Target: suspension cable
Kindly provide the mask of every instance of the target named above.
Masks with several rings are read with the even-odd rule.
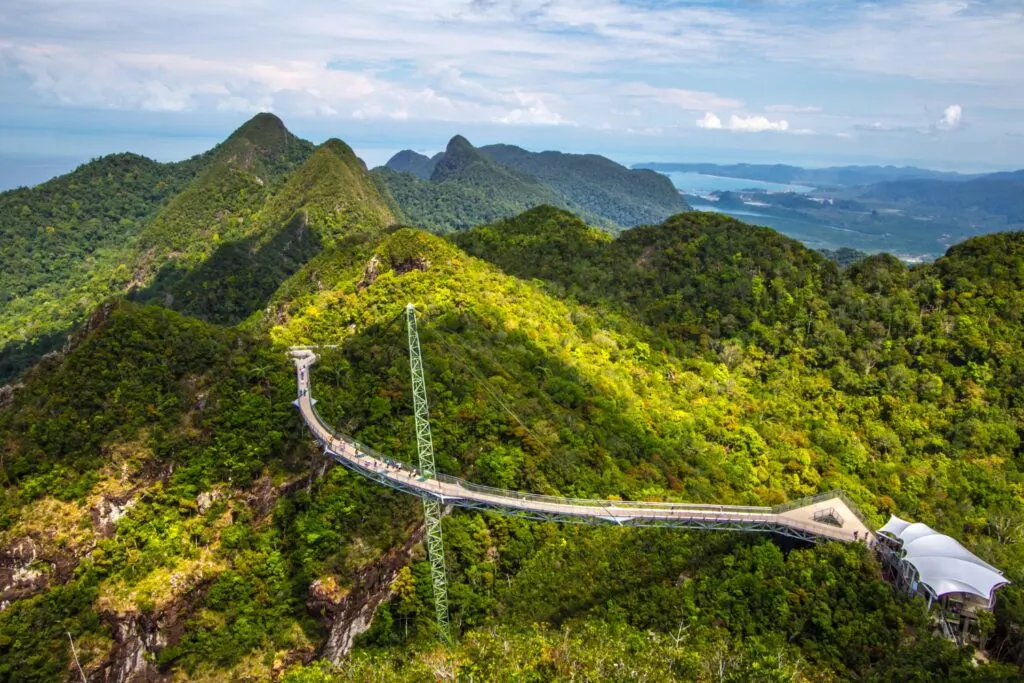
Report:
[[[445,339],[444,330],[437,327],[430,327],[431,332],[438,332],[437,337],[452,353],[454,358],[458,362],[472,374],[489,394],[508,414],[519,425],[535,440],[538,445],[550,455],[552,454],[547,446],[490,387],[489,381],[464,358],[464,354],[460,353],[454,346]],[[460,343],[465,355],[469,354],[468,350]]]

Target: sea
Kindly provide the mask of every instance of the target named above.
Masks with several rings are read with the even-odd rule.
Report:
[[[742,209],[732,208],[722,209],[713,201],[706,199],[714,191],[736,191],[748,189],[759,189],[771,192],[786,192],[807,193],[815,188],[808,186],[770,182],[758,180],[717,176],[692,172],[667,172],[668,176],[675,187],[683,193],[688,203],[696,210],[723,213],[737,218],[747,223],[769,227],[781,233],[803,242],[813,249],[832,249],[842,246],[866,247],[857,240],[851,240],[852,235],[842,235],[848,230],[790,217],[781,217],[764,214],[757,211],[755,206]]]
[[[737,191],[747,189],[760,189],[772,192],[793,192],[804,193],[809,192],[814,188],[807,186],[779,183],[748,179],[717,176],[692,172],[668,172],[666,174],[676,188],[685,194],[705,197],[712,192],[721,191]]]
[[[911,263],[930,261],[941,255],[942,251],[918,253],[905,253],[899,248],[894,248],[890,238],[884,235],[864,233],[844,227],[829,225],[818,220],[803,219],[795,216],[776,216],[759,212],[756,204],[748,204],[743,208],[733,208],[721,209],[717,203],[708,198],[713,191],[738,191],[748,189],[759,189],[771,192],[786,192],[807,193],[815,189],[808,186],[768,182],[758,180],[717,176],[691,172],[671,172],[666,174],[677,189],[683,193],[688,203],[696,210],[721,213],[732,216],[748,224],[770,227],[780,233],[800,241],[812,249],[836,249],[840,247],[851,247],[870,253],[889,251],[902,260]]]

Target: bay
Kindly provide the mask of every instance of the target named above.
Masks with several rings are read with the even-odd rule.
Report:
[[[745,189],[760,189],[773,192],[794,192],[805,193],[815,189],[809,186],[778,183],[749,179],[724,177],[691,172],[665,172],[676,188],[685,194],[704,196],[717,191],[737,191]]]

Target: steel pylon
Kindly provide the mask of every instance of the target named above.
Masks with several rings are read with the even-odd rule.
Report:
[[[427,395],[414,305],[410,302],[406,307],[408,340],[419,470],[423,478],[433,478],[436,472],[432,439],[428,414]],[[441,522],[442,513],[440,500],[430,496],[422,496],[425,520],[428,557],[430,563],[437,625],[442,640],[448,645],[452,644],[448,613],[447,583]]]

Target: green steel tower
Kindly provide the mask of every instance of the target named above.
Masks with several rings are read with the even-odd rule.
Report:
[[[435,464],[431,432],[429,423],[427,397],[421,352],[417,328],[415,307],[410,302],[406,308],[408,339],[419,469],[422,476],[428,479],[435,476]],[[441,522],[441,501],[437,498],[426,495],[422,497],[426,526],[426,538],[432,578],[437,624],[442,640],[448,645],[452,644],[448,615],[448,602],[446,572]]]

